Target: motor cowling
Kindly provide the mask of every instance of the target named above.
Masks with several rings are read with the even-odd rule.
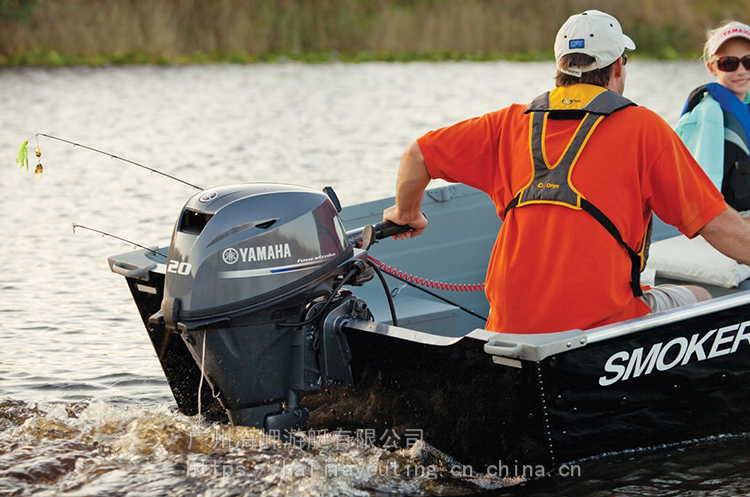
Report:
[[[183,320],[192,320],[233,311],[267,305],[306,284],[314,281],[351,255],[351,250],[343,225],[334,206],[325,194],[305,188],[279,184],[248,184],[214,188],[195,195],[185,204],[175,225],[169,252],[164,298],[180,300],[180,315]]]
[[[351,385],[350,355],[345,336],[323,326],[324,318],[331,312],[371,319],[356,297],[340,289],[343,283],[360,284],[373,276],[366,264],[366,251],[351,246],[336,208],[326,194],[306,188],[279,184],[245,184],[213,188],[196,194],[185,204],[174,227],[167,264],[164,294],[160,312],[150,319],[181,335],[193,358],[234,424],[254,426],[268,430],[292,430],[305,425],[307,413],[296,404],[300,393],[333,384]]]

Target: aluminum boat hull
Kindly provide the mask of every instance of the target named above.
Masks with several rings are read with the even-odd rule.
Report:
[[[475,470],[500,462],[542,465],[550,470],[563,464],[602,454],[655,447],[718,435],[744,433],[750,419],[750,291],[716,291],[717,299],[592,330],[529,335],[491,333],[482,329],[482,320],[460,310],[459,305],[485,315],[488,307],[482,293],[457,295],[433,289],[454,303],[447,303],[389,278],[390,287],[400,290],[395,300],[401,326],[392,326],[382,293],[374,283],[353,290],[371,307],[377,322],[353,321],[343,327],[352,355],[353,388],[329,387],[305,395],[301,403],[310,409],[310,429],[369,434],[371,442],[405,444],[417,436]],[[466,282],[482,281],[498,222],[491,202],[484,195],[463,186],[428,191],[423,205],[431,224],[422,241],[384,242],[373,247],[370,254],[389,264],[432,279]],[[187,415],[197,414],[200,372],[181,336],[149,323],[149,318],[159,310],[164,289],[165,263],[142,249],[109,258],[111,269],[125,277],[180,410]],[[341,216],[349,229],[377,220],[392,198],[344,209]],[[212,421],[228,422],[223,406],[204,387],[201,402],[203,415]],[[457,223],[454,217],[470,212],[476,223]],[[662,224],[655,232],[656,239],[673,234]]]

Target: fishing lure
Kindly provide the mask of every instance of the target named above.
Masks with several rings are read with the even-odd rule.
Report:
[[[36,148],[35,154],[38,159],[38,162],[35,168],[34,174],[37,181],[39,181],[41,177],[43,172],[43,168],[40,157],[41,157],[41,151],[39,147]]]
[[[69,144],[75,147],[79,147],[128,163],[166,177],[191,187],[198,190],[203,190],[200,186],[195,185],[181,179],[158,170],[116,155],[78,143],[44,133],[38,133],[34,136],[37,141],[36,157],[41,158],[41,151],[38,142],[38,137],[41,136]],[[25,163],[28,171],[28,150],[27,152],[28,139],[22,145],[17,157],[16,163],[21,162],[21,169]],[[35,176],[38,181],[43,173],[43,167],[40,160],[39,160],[35,169]]]
[[[16,163],[19,164],[21,169],[25,166],[27,171],[29,170],[28,149],[28,140],[25,140],[21,146],[17,155],[16,159]],[[41,178],[43,171],[43,166],[40,159],[41,157],[41,150],[38,145],[36,151],[35,149],[35,154],[38,159],[37,164],[34,171],[35,177],[37,181]]]
[[[23,142],[20,148],[16,158],[16,164],[20,164],[21,170],[25,165],[27,170],[29,169],[28,152],[27,146],[28,144],[28,140]]]

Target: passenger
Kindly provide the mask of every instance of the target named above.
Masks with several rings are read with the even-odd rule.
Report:
[[[492,199],[503,222],[490,259],[486,281],[486,293],[491,309],[486,328],[497,332],[534,333],[590,328],[708,299],[711,294],[697,286],[663,286],[642,290],[639,279],[652,211],[690,238],[700,234],[723,254],[750,265],[750,229],[735,210],[730,208],[669,125],[655,113],[622,97],[625,85],[627,53],[636,47],[613,16],[594,10],[571,16],[556,34],[557,88],[524,105],[514,105],[425,134],[404,150],[397,178],[395,205],[385,210],[382,218],[414,228],[400,239],[421,235],[428,223],[420,209],[423,193],[432,178],[461,182],[486,192]]]
[[[702,59],[717,81],[696,88],[688,98],[677,126],[676,131],[716,186],[722,192],[727,203],[736,209],[742,211],[750,209],[750,163],[748,159],[750,128],[750,114],[748,110],[750,83],[750,26],[731,20],[708,33]]]

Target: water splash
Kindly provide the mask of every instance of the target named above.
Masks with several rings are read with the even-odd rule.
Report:
[[[123,408],[104,402],[65,404],[31,404],[5,398],[0,406],[0,494],[71,495],[205,495],[218,496],[248,494],[265,496],[296,495],[322,496],[331,495],[367,496],[379,493],[459,495],[516,484],[521,481],[486,476],[454,476],[450,470],[458,462],[420,440],[408,449],[389,450],[379,447],[358,445],[340,433],[301,433],[293,443],[284,443],[254,428],[206,424],[196,417],[188,417],[164,406],[153,409]]]

